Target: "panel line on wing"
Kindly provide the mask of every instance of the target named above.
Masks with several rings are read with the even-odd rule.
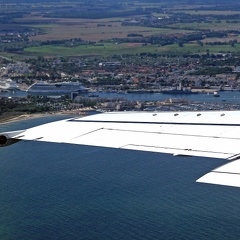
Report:
[[[240,154],[238,154],[240,153],[236,154],[228,158],[227,160],[238,160],[240,158]]]
[[[99,128],[97,129],[96,129],[92,131],[90,131],[81,135],[79,135],[71,139],[74,139],[84,136],[91,134],[104,129],[105,128]]]
[[[232,174],[240,175],[240,173],[233,172],[229,172],[225,171],[227,172],[223,171],[217,171],[214,170],[210,172],[219,173]]]
[[[135,124],[157,124],[162,125],[160,124],[171,125],[189,125],[196,126],[200,125],[205,126],[238,126],[239,128],[240,124],[232,123],[210,123],[192,122],[166,122],[148,121],[131,121],[107,120],[93,120],[75,119],[71,119],[67,121],[70,122],[77,122],[94,123],[118,123]]]
[[[138,133],[155,134],[171,135],[176,136],[193,137],[210,138],[223,139],[236,140],[240,140],[239,138],[223,137],[215,136],[203,135],[180,133],[172,133],[166,132],[166,130],[163,131],[165,132],[159,131],[150,131],[132,130],[124,129],[112,128],[108,128],[102,127],[104,128],[100,128],[92,132],[94,132],[98,130],[107,130],[114,131],[129,132]],[[84,134],[84,135],[88,134],[88,133]]]
[[[222,152],[212,151],[194,150],[196,149],[183,149],[179,148],[167,147],[156,146],[146,145],[128,144],[126,144],[119,148],[126,148],[128,146],[142,147],[147,148],[165,149],[174,150],[180,150],[182,151],[191,153],[192,152],[210,153],[215,154],[224,154],[228,155],[229,153]]]

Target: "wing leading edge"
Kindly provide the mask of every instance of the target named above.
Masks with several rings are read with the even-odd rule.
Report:
[[[212,171],[196,181],[202,182],[240,187],[240,160],[236,160],[240,157],[239,145],[240,147],[240,111],[235,111],[219,112],[215,112],[131,112],[117,112],[98,114],[85,117],[68,119],[42,125],[21,131],[4,133],[0,134],[0,145],[5,146],[20,140],[28,140],[86,145],[95,146],[117,148],[145,151],[167,153],[175,155],[198,156],[204,157],[219,158],[230,160],[235,160],[226,165]]]

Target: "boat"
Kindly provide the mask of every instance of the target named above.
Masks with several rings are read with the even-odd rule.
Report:
[[[3,80],[5,79],[1,79],[0,82],[0,90],[1,92],[5,92],[9,90],[12,90],[10,91],[18,89],[18,85],[17,85],[16,81],[14,81],[9,78],[10,79]]]
[[[219,92],[215,91],[213,94],[214,97],[219,97],[219,95],[220,97]]]
[[[178,87],[164,90],[161,91],[161,93],[166,94],[195,94],[198,93],[194,91],[194,93],[191,89],[183,88],[181,84],[181,82]]]
[[[79,82],[60,82],[56,83],[38,82],[40,83],[35,83],[30,86],[26,91],[29,93],[42,93],[69,94],[73,92],[85,92],[88,90]]]

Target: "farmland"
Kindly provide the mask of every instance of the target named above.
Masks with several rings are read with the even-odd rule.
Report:
[[[148,36],[162,34],[186,33],[192,31],[186,30],[177,30],[173,29],[145,27],[141,26],[122,26],[120,21],[115,19],[99,20],[97,21],[85,19],[83,20],[67,19],[66,21],[63,19],[59,19],[55,24],[45,25],[37,25],[44,33],[44,34],[31,37],[30,40],[35,41],[58,40],[65,39],[80,38],[87,41],[92,41],[109,40],[115,38],[126,38],[128,34],[133,34],[131,33],[139,34],[144,36]]]
[[[213,21],[196,23],[180,23],[176,24],[168,25],[169,28],[174,28],[179,30],[188,29],[194,30],[197,31],[202,30],[221,31],[225,31],[239,28],[239,24],[237,21],[236,23],[225,21],[227,20],[223,20],[221,21]]]
[[[117,55],[121,52],[122,55],[127,54],[135,54],[143,52],[148,52],[153,53],[157,50],[157,46],[142,46],[142,44],[116,44],[106,43],[108,44],[96,45],[83,45],[75,47],[71,47],[53,46],[46,46],[38,47],[26,48],[25,51],[26,53],[35,54],[38,56],[47,56],[51,57],[68,56],[101,56],[105,57],[113,55]]]
[[[90,56],[94,55],[101,56],[106,56],[128,54],[137,54],[144,52],[163,54],[201,53],[210,52],[226,52],[239,53],[239,47],[238,45],[240,32],[239,23],[240,9],[239,5],[233,1],[227,5],[219,3],[218,5],[210,4],[195,4],[176,3],[171,5],[167,1],[158,3],[142,1],[131,3],[126,2],[114,4],[108,1],[100,3],[96,2],[90,3],[83,1],[81,3],[75,2],[70,2],[55,4],[55,1],[32,3],[30,0],[27,4],[2,4],[1,12],[2,14],[0,32],[0,50],[4,56],[10,56],[16,59],[21,59],[35,57],[39,55],[48,57],[57,56]],[[77,45],[75,39],[81,42]]]
[[[26,54],[41,56],[55,57],[64,56],[101,56],[106,57],[114,55],[119,55],[120,52],[121,55],[134,54],[147,53],[170,54],[175,54],[179,55],[186,54],[192,54],[196,53],[203,54],[207,52],[212,53],[230,53],[228,52],[236,53],[240,52],[240,44],[236,44],[233,48],[229,45],[208,45],[200,46],[196,43],[190,43],[186,44],[182,47],[179,47],[178,44],[174,44],[166,46],[159,47],[158,45],[147,45],[143,46],[142,44],[118,44],[106,43],[108,44],[96,45],[85,45],[74,47],[49,46],[35,47],[25,49]]]

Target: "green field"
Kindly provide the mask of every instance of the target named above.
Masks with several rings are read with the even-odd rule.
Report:
[[[189,44],[184,44],[184,46],[182,47],[180,47],[176,44],[171,45],[163,47],[157,51],[159,52],[173,54],[185,54],[187,53],[194,54],[196,53],[203,54],[207,52],[216,54],[219,53],[240,53],[240,44],[235,44],[234,48],[229,45],[212,45],[214,46],[206,45],[200,46],[196,43],[187,43]]]
[[[239,23],[228,23],[227,21],[223,20],[219,22],[217,21],[196,23],[197,22],[189,23],[182,23],[169,25],[169,27],[172,27],[180,29],[185,29],[200,30],[202,29],[207,30],[218,31],[227,30],[238,29],[239,27]]]
[[[234,48],[229,45],[213,45],[215,46],[206,45],[200,46],[196,43],[184,44],[184,46],[180,47],[176,44],[161,47],[157,45],[128,44],[110,44],[108,43],[103,46],[85,45],[74,47],[50,46],[46,46],[27,48],[25,50],[25,55],[34,56],[46,56],[50,57],[69,56],[86,56],[97,55],[105,57],[107,56],[129,54],[149,53],[168,54],[194,54],[196,53],[203,54],[207,52],[212,53],[230,53],[228,52],[236,53],[240,53],[240,44],[235,44]]]
[[[28,55],[47,56],[51,57],[55,56],[88,56],[92,55],[107,56],[115,55],[128,54],[134,54],[144,52],[152,52],[152,53],[156,52],[156,51],[158,47],[154,45],[148,46],[144,46],[141,44],[104,44],[104,46],[84,45],[74,47],[50,46],[46,46],[27,48],[25,50],[25,54]]]

